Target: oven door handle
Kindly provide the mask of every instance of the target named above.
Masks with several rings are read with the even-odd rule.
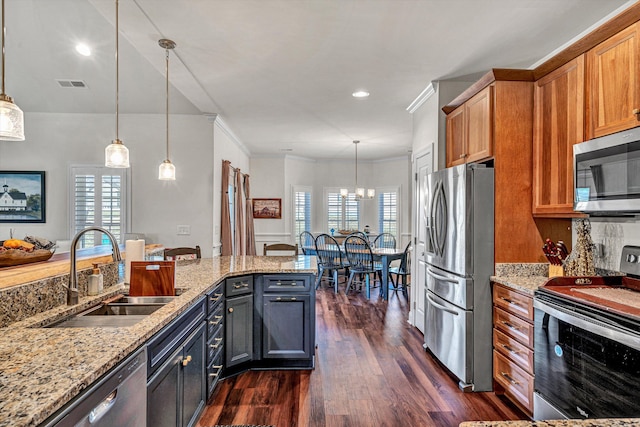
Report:
[[[591,314],[587,315],[567,310],[561,306],[544,300],[544,302],[534,298],[533,305],[536,308],[562,321],[598,335],[611,339],[640,351],[640,336],[639,336],[624,328],[592,318]],[[592,316],[597,318],[597,315]]]

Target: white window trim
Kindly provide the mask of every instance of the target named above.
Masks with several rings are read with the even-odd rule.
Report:
[[[399,243],[402,239],[403,232],[402,225],[402,208],[401,204],[402,200],[402,185],[399,186],[394,186],[376,187],[376,227],[379,227],[380,222],[380,218],[378,206],[379,200],[379,195],[383,193],[396,192],[396,210],[398,236],[394,236]],[[383,230],[375,230],[380,234]]]
[[[340,193],[340,187],[323,187],[322,220],[322,229],[325,230],[328,226],[328,212],[327,199],[329,193]],[[361,204],[358,210],[358,222],[361,226],[362,222],[362,215],[363,209]],[[344,227],[344,210],[343,212],[341,222]],[[322,233],[329,233],[329,229],[325,231],[322,231]]]
[[[75,234],[75,226],[74,228],[75,218],[74,212],[75,206],[75,185],[74,172],[77,172],[76,169],[84,169],[95,172],[95,170],[105,168],[105,165],[91,165],[73,164],[69,166],[67,179],[68,215],[68,225],[67,234],[71,240]],[[131,168],[127,168],[123,174],[122,192],[123,196],[122,202],[122,218],[123,218],[121,242],[119,243],[124,243],[124,237],[126,233],[130,233],[132,216],[131,213]]]
[[[292,236],[294,243],[297,243],[299,236],[293,235],[296,229],[295,224],[296,226],[296,196],[295,198],[296,192],[308,192],[310,195],[310,232],[314,233],[313,232],[314,205],[313,200],[313,186],[308,186],[292,185],[291,192],[291,201],[290,205],[291,219],[290,228]]]

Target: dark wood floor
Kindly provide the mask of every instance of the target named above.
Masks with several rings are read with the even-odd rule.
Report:
[[[221,382],[196,427],[206,427],[218,424],[245,424],[272,425],[277,427],[364,426],[378,427],[419,426],[457,426],[461,421],[525,419],[524,415],[504,400],[493,393],[463,393],[457,388],[457,383],[422,346],[422,334],[407,323],[409,304],[401,293],[391,293],[388,303],[377,298],[377,291],[369,301],[358,293],[345,296],[342,290],[337,296],[329,287],[317,291],[317,335],[316,368],[312,371],[251,371]]]

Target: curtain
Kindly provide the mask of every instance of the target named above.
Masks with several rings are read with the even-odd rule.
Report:
[[[253,213],[252,200],[250,194],[250,184],[249,175],[244,175],[244,189],[246,200],[246,255],[256,255],[255,238],[254,228]]]
[[[229,180],[231,167],[229,161],[223,160],[222,169],[222,187],[221,196],[222,194],[221,207],[221,255],[233,255],[232,235],[230,215],[229,196],[228,192],[229,190]]]
[[[242,180],[242,175],[240,169],[236,169],[235,174],[235,183],[234,187],[235,193],[234,205],[235,219],[235,248],[234,255],[245,255],[245,236],[243,219]]]

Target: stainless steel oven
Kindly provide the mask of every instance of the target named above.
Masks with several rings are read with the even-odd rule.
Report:
[[[537,296],[534,302],[535,314],[534,362],[535,374],[534,419],[538,420],[545,419],[574,418],[580,419],[618,417],[640,417],[640,388],[640,336],[637,323],[611,313],[599,313],[577,304],[570,303],[561,298],[543,294]]]
[[[631,214],[640,212],[640,127],[606,136],[574,145],[574,210],[579,211],[596,214]]]

